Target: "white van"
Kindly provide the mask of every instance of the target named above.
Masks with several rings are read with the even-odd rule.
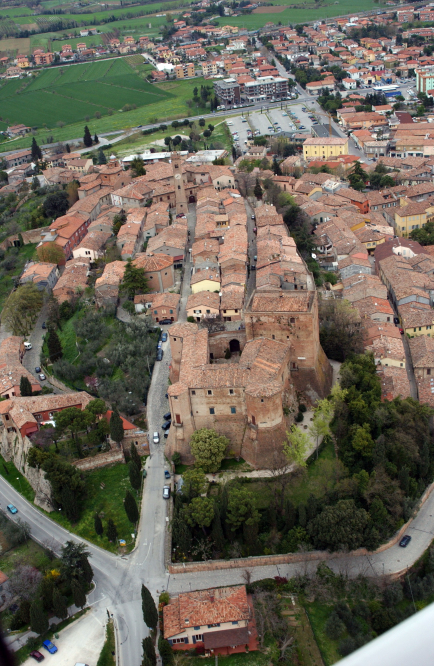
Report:
[[[31,350],[32,348],[32,344],[29,342],[24,342],[24,346],[26,350]]]

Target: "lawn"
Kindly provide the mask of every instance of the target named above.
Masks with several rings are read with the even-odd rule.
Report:
[[[342,658],[337,649],[337,641],[334,641],[328,637],[324,630],[325,624],[330,614],[331,606],[330,606],[316,602],[311,603],[305,603],[305,608],[309,618],[316,641],[325,665],[326,666],[330,666],[338,661]]]
[[[12,461],[6,462],[2,456],[0,456],[0,475],[6,479],[15,490],[23,495],[28,501],[33,502],[35,496],[35,492],[27,480],[17,469]]]
[[[339,464],[334,455],[333,443],[330,443],[321,450],[319,456],[318,461],[315,460],[307,466],[306,470],[294,476],[286,490],[286,495],[296,507],[301,503],[305,503],[311,494],[320,497],[324,495],[324,491],[329,485],[334,483],[334,471]],[[256,498],[257,508],[262,509],[267,508],[273,494],[272,486],[275,480],[258,479],[248,483],[247,488],[253,492]]]
[[[21,544],[0,555],[0,570],[8,575],[14,571],[18,564],[31,566],[43,571],[47,569],[52,565],[45,549],[30,538],[26,543]]]
[[[168,81],[151,87],[155,94],[159,91],[171,95],[169,105],[167,100],[147,103],[147,105],[127,112],[115,112],[112,116],[104,115],[99,119],[92,117],[98,108],[103,115],[105,107],[92,106],[92,111],[89,115],[91,121],[86,121],[92,134],[127,129],[139,124],[144,125],[156,122],[165,122],[169,120],[186,118],[190,115],[198,115],[201,109],[187,107],[186,101],[193,98],[193,89],[207,83],[201,76],[187,81]],[[54,141],[62,141],[66,142],[71,139],[82,137],[84,122],[80,121],[61,128],[55,127],[49,130],[41,128],[36,132],[35,137],[39,144],[47,143],[47,138],[52,137]],[[0,152],[26,148],[30,146],[29,136],[0,144]],[[69,100],[65,100],[80,106],[81,102]],[[152,85],[142,81],[143,87]],[[40,94],[45,94],[52,101],[46,92],[40,90]],[[55,100],[63,99],[58,94]],[[0,87],[0,102],[2,100]]]
[[[111,517],[117,528],[118,538],[125,539],[130,548],[134,545],[131,538],[134,528],[127,518],[123,505],[126,490],[130,490],[135,496],[135,492],[130,486],[128,466],[123,463],[82,473],[86,484],[85,497],[82,508],[81,517],[78,523],[73,525],[69,522],[64,514],[60,512],[52,512],[49,516],[66,529],[91,542],[111,552],[117,552],[117,545],[109,542],[106,535],[107,522]],[[104,528],[104,534],[99,537],[94,531],[94,518],[96,513],[103,514],[102,520]],[[137,497],[137,502],[140,508],[140,501]]]
[[[1,275],[0,284],[0,313],[5,302],[13,288],[14,284],[13,276],[21,275],[26,261],[32,258],[35,253],[36,244],[28,244],[20,248],[17,256],[17,260],[13,270]],[[7,258],[10,254],[10,250],[4,254]]]
[[[270,663],[270,656],[259,651],[235,654],[227,656],[218,655],[218,666],[268,666]],[[208,658],[198,657],[192,657],[188,659],[189,666],[215,666],[216,658],[213,656]]]
[[[62,345],[63,355],[64,359],[72,363],[77,357],[79,353],[76,342],[77,338],[74,326],[74,324],[80,314],[78,310],[66,323],[62,325],[62,329],[58,331],[58,334]]]

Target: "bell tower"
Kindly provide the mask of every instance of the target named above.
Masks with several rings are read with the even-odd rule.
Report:
[[[175,195],[176,205],[176,214],[182,213],[187,214],[188,210],[187,200],[185,192],[182,174],[182,167],[181,156],[179,152],[172,152],[171,158],[174,178]]]

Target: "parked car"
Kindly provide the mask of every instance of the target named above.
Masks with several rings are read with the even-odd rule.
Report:
[[[171,421],[165,421],[162,425],[162,430],[165,431],[169,430],[171,426]]]
[[[163,419],[166,421],[171,421],[171,412],[167,412],[163,415]]]
[[[170,479],[171,477],[171,475],[169,471],[168,470],[164,470],[164,475],[166,479]]]
[[[153,435],[153,442],[154,444],[158,444],[160,441],[159,433],[158,432],[154,432]]]
[[[12,504],[8,504],[10,505],[7,505],[7,510],[12,514],[16,514],[18,511],[16,507]]]
[[[51,654],[55,654],[58,650],[58,649],[51,641],[47,640],[44,640],[42,644],[50,653]]]
[[[163,498],[165,499],[169,499],[170,497],[171,490],[169,486],[164,486],[163,489]]]
[[[161,325],[169,325],[173,323],[171,319],[163,319],[158,323]]]
[[[399,543],[399,546],[405,548],[410,542],[412,538],[411,536],[407,535],[405,535],[401,540]]]
[[[29,342],[24,342],[24,348],[27,350],[31,350],[32,348],[32,344]]]
[[[162,361],[163,357],[163,350],[161,349],[159,349],[157,350],[156,361]]]
[[[39,379],[42,381],[46,380],[46,377],[44,373],[40,373],[39,375]]]
[[[252,214],[251,217],[252,220],[255,220],[255,215]]]
[[[162,342],[166,342],[168,337],[167,332],[163,332],[161,336],[161,340]]]
[[[41,371],[41,367],[37,366],[36,368],[35,366],[35,371],[38,375]]]
[[[399,331],[402,336],[404,333],[404,332],[403,328],[399,328]]]
[[[399,324],[399,319],[398,317],[394,317],[394,324],[397,325]]]
[[[162,347],[162,341],[160,340],[159,342],[158,340],[157,349],[161,349]]]
[[[30,652],[30,656],[35,659],[38,663],[43,661],[45,657],[44,656],[43,654],[36,650]]]

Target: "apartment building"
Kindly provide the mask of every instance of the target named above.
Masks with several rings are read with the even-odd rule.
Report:
[[[266,100],[272,101],[277,100],[286,99],[288,95],[288,80],[281,77],[264,76],[262,77],[258,77],[255,81],[247,82],[244,87],[244,94],[246,101],[255,102]]]

